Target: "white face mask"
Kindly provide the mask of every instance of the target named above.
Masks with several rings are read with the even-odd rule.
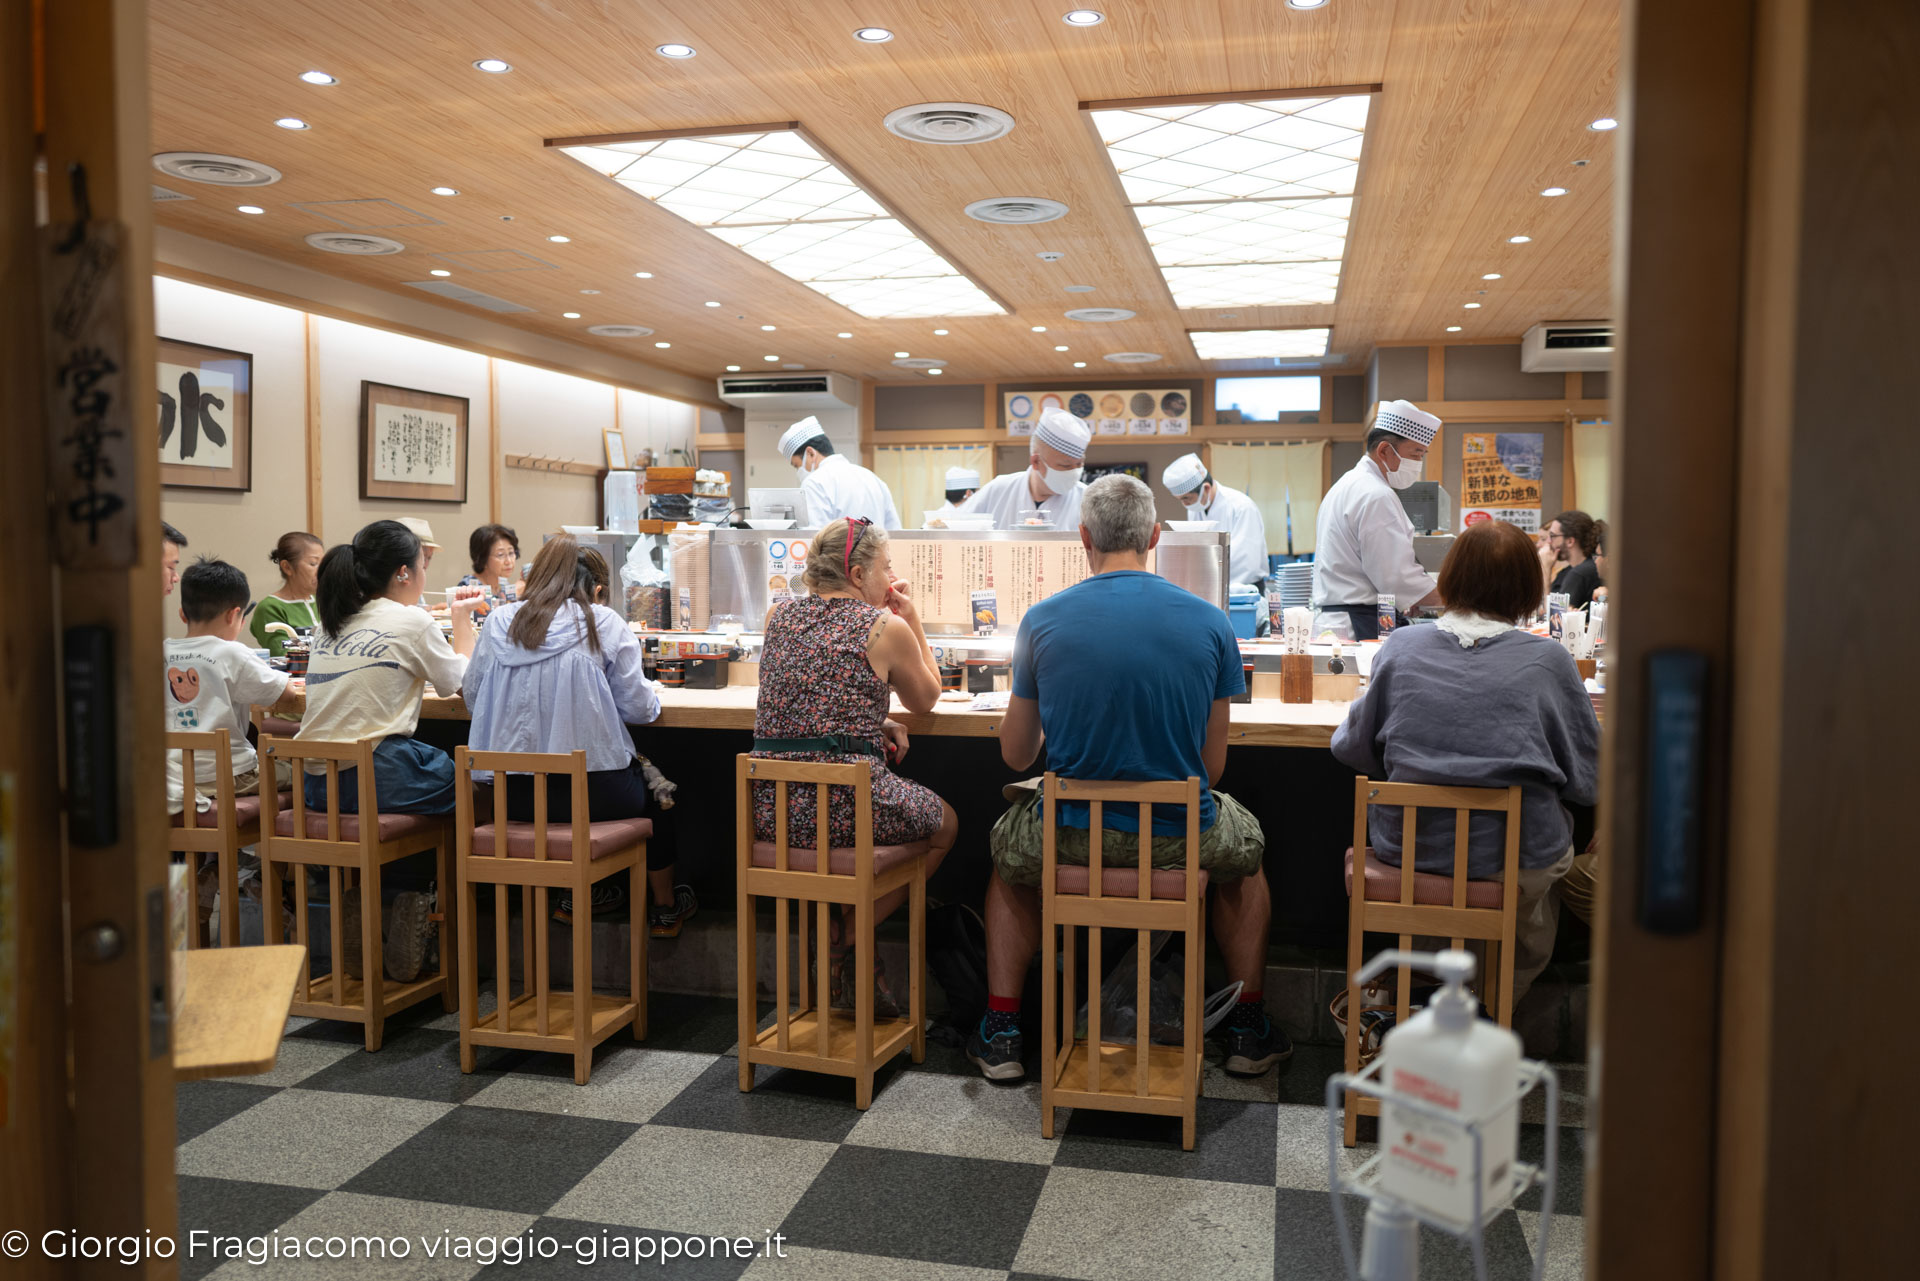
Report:
[[[1056,495],[1066,495],[1081,481],[1085,467],[1078,467],[1068,470],[1057,470],[1050,468],[1042,461],[1040,465],[1043,483],[1050,492]]]
[[[1202,498],[1204,489],[1180,498],[1189,516],[1200,516],[1205,514],[1206,506]]]
[[[1386,481],[1394,490],[1405,490],[1420,480],[1423,470],[1423,460],[1410,460],[1403,456],[1395,449],[1400,464],[1397,470],[1386,473]]]

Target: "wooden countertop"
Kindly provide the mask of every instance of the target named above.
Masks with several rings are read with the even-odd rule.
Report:
[[[268,945],[251,947],[207,948],[172,953],[176,983],[184,987],[174,1021],[173,1063],[176,1081],[265,1073],[273,1069],[306,948],[299,945]]]
[[[1344,702],[1290,703],[1261,699],[1231,706],[1232,745],[1326,748],[1350,705]],[[757,687],[736,686],[715,690],[663,689],[662,713],[655,725],[667,728],[726,729],[752,731]],[[942,703],[931,713],[913,714],[895,708],[892,717],[907,726],[910,734],[986,738],[998,736],[1001,713],[972,711],[966,703]],[[426,719],[465,720],[470,715],[460,698],[424,698],[421,716]]]

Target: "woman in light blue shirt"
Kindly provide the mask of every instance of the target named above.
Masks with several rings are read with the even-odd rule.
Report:
[[[561,535],[545,544],[528,574],[525,599],[496,609],[487,620],[461,688],[472,717],[469,741],[474,750],[565,753],[584,748],[588,770],[588,800],[590,821],[648,817],[655,825],[648,847],[652,931],[657,936],[673,936],[695,907],[691,887],[673,885],[674,845],[670,812],[650,790],[646,763],[635,754],[627,725],[651,723],[660,714],[659,688],[643,675],[641,645],[622,618],[594,599],[606,591],[604,560],[597,575],[573,537]],[[508,818],[514,821],[534,820],[533,776],[509,773],[506,778]],[[555,825],[571,821],[571,791],[566,777],[548,776],[547,817]],[[672,787],[659,780],[668,806]]]

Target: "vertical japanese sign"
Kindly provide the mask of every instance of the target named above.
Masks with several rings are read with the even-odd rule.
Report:
[[[1539,529],[1541,518],[1544,436],[1539,433],[1471,433],[1463,433],[1461,528],[1491,520],[1505,521],[1531,533]]]
[[[136,559],[136,466],[131,435],[131,393],[124,305],[124,265],[118,224],[87,224],[77,237],[65,223],[42,229],[40,247],[42,316],[44,324],[49,476],[57,563],[68,569],[109,569],[130,567]]]

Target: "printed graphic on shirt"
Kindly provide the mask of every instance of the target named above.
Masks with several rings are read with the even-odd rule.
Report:
[[[169,666],[168,673],[169,686],[176,701],[182,703],[191,703],[197,699],[200,688],[200,675],[197,669],[182,669]]]

